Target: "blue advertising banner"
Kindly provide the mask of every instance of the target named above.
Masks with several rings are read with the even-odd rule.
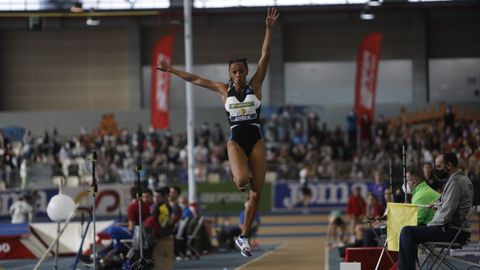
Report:
[[[366,181],[331,181],[327,182],[312,182],[308,184],[311,194],[310,204],[307,206],[310,208],[319,208],[342,207],[346,206],[352,189],[356,187],[360,187],[362,195],[366,197],[368,190],[368,185]],[[282,181],[276,183],[273,188],[273,201],[272,210],[291,210],[297,208],[303,207],[303,196],[302,191],[304,187],[302,184],[297,181]]]

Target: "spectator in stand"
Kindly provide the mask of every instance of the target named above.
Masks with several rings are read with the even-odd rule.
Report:
[[[141,210],[142,220],[144,222],[150,217],[150,213],[148,205],[141,200],[137,199],[139,195],[137,187],[133,187],[130,189],[131,203],[128,208],[128,219],[127,224],[119,223],[111,226],[106,229],[98,234],[99,238],[103,238],[105,234],[109,236],[113,240],[111,244],[104,249],[100,251],[100,254],[106,254],[113,249],[117,250],[123,247],[123,245],[121,242],[122,239],[132,239],[135,227],[135,226],[139,225],[139,219],[140,215],[139,208],[139,202]]]
[[[369,193],[367,198],[366,213],[366,217],[369,219],[377,219],[381,217],[383,215],[385,207],[382,205],[377,197],[371,193]],[[383,194],[381,198],[384,198]]]
[[[182,219],[189,218],[194,218],[194,214],[189,207],[188,203],[188,199],[185,196],[181,195],[180,194],[178,201],[180,207],[182,211]]]
[[[347,206],[347,211],[346,211],[349,216],[351,224],[351,234],[354,235],[356,226],[361,223],[364,218],[366,214],[366,204],[365,200],[361,194],[361,187],[358,186],[352,189],[352,194],[349,199]]]
[[[455,127],[455,114],[451,105],[448,105],[445,110],[445,113],[443,118],[445,127],[445,129],[449,128],[453,131]]]
[[[363,145],[363,144],[367,144],[371,142],[372,140],[372,122],[367,113],[363,114],[360,120],[360,140],[362,143],[362,147]]]
[[[384,114],[380,114],[375,124],[375,136],[382,139],[386,139],[388,135],[387,132],[388,125],[383,115]]]
[[[169,203],[171,209],[170,222],[170,226],[171,228],[175,227],[175,226],[181,218],[182,216],[182,209],[178,202],[178,198],[181,193],[181,189],[177,186],[171,186],[169,189],[168,203]]]
[[[387,182],[385,181],[385,177],[383,171],[379,169],[376,169],[373,174],[374,178],[374,183],[370,184],[369,187],[369,192],[375,196],[379,200],[382,207],[383,208],[385,208],[386,204],[386,202],[384,198],[384,193],[387,188]]]
[[[352,110],[350,110],[347,116],[347,124],[348,140],[348,144],[350,147],[351,148],[356,149],[357,143],[357,118],[355,112]]]
[[[451,106],[447,108],[447,115],[442,122],[429,121],[421,125],[409,124],[407,117],[413,113],[402,112],[405,122],[401,128],[392,124],[387,130],[386,138],[378,139],[379,130],[383,130],[380,116],[376,124],[374,145],[363,148],[361,154],[350,152],[356,140],[356,120],[353,111],[349,113],[349,124],[347,128],[349,142],[342,151],[342,131],[315,127],[318,117],[312,113],[306,115],[290,106],[281,107],[269,118],[265,118],[266,128],[264,136],[266,144],[268,168],[277,172],[277,179],[297,179],[299,164],[309,163],[317,168],[315,177],[331,178],[333,166],[336,178],[349,178],[349,170],[342,169],[341,161],[352,162],[347,167],[352,169],[351,178],[364,178],[371,174],[372,163],[382,168],[391,152],[394,156],[394,166],[401,166],[401,144],[407,141],[409,146],[407,157],[411,165],[419,166],[425,162],[433,161],[433,156],[446,149],[454,149],[459,155],[459,166],[466,169],[467,175],[474,175],[480,158],[480,125],[478,120],[474,120],[476,116],[455,115]],[[106,115],[99,127],[89,132],[82,128],[76,136],[68,137],[53,130],[44,131],[36,136],[27,130],[23,135],[23,139],[15,142],[5,135],[0,135],[0,187],[11,188],[20,187],[20,181],[13,181],[15,175],[19,175],[19,168],[22,160],[27,160],[28,167],[34,174],[38,164],[47,167],[54,167],[54,175],[67,175],[68,164],[79,164],[77,158],[83,158],[92,147],[98,150],[98,170],[99,178],[102,182],[115,183],[121,179],[129,183],[134,179],[132,157],[141,156],[145,167],[155,168],[155,175],[168,174],[168,183],[164,180],[159,184],[164,185],[179,181],[186,181],[186,134],[173,134],[169,131],[157,133],[150,128],[147,135],[137,131],[131,132],[125,128],[119,130],[111,115]],[[205,145],[209,155],[204,163],[209,169],[212,164],[219,167],[219,174],[228,176],[231,169],[228,165],[225,142],[212,130],[206,140],[217,143]],[[296,134],[305,138],[304,142],[294,147],[287,136],[297,122],[305,124],[302,134]],[[80,179],[84,179],[83,165],[75,169]],[[33,178],[27,173],[30,182]],[[22,144],[17,148],[18,143]]]
[[[442,191],[443,186],[441,182],[437,179],[436,178],[433,173],[433,166],[431,162],[425,162],[423,165],[422,169],[423,171],[423,176],[426,180],[426,182],[431,188],[435,190],[439,193],[443,192]]]
[[[137,190],[139,190],[135,187],[130,188],[130,194],[132,198],[132,202],[129,207],[128,210],[128,231],[133,232],[135,226],[139,224],[139,215],[140,215],[138,203],[139,204],[140,202],[141,206],[140,206],[142,218],[143,221],[149,217],[150,215],[150,209],[147,203],[137,199]],[[143,195],[143,190],[142,193]]]
[[[320,129],[318,124],[319,118],[317,114],[313,112],[311,112],[308,114],[307,123],[307,138],[312,138],[313,136],[317,141],[320,135]]]
[[[376,237],[377,236],[384,234],[386,234],[386,223],[385,219],[387,215],[387,211],[386,208],[382,216],[383,217],[378,218],[377,217],[375,221],[370,221],[369,227],[364,226],[363,242],[363,246],[374,246],[378,245]],[[384,193],[384,198],[388,204],[388,202],[393,202],[393,198],[392,193],[390,188],[387,188]]]
[[[148,188],[146,188],[142,190],[142,200],[149,208],[151,213],[152,208],[153,210],[155,206],[155,205],[153,197],[153,191]]]
[[[165,187],[155,190],[154,198],[155,206],[154,210],[152,211],[152,215],[156,217],[157,217],[158,223],[163,227],[168,225],[168,223],[171,213],[171,208],[169,204],[168,203],[168,197],[169,189],[168,187]]]

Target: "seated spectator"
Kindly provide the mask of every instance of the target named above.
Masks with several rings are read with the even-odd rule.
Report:
[[[182,219],[189,218],[194,218],[194,214],[193,213],[189,207],[187,198],[185,196],[181,195],[178,200],[179,205],[182,210]]]
[[[385,208],[382,206],[377,197],[370,193],[369,192],[367,199],[366,213],[366,217],[369,219],[376,219],[380,218],[383,214]],[[383,194],[382,197],[383,199]]]
[[[425,225],[429,223],[432,219],[434,215],[435,211],[433,208],[427,208],[423,206],[430,205],[441,196],[427,184],[423,175],[421,171],[413,167],[410,167],[407,172],[407,187],[406,194],[412,194],[412,198],[411,200],[413,205],[419,205],[417,221],[417,225]],[[376,229],[366,230],[364,238],[365,239],[364,246],[375,246],[379,244],[375,241],[375,237],[386,233],[386,227]]]
[[[148,188],[144,188],[142,191],[142,201],[149,207],[150,211],[155,207],[155,204],[153,198],[153,191]]]
[[[456,237],[456,242],[463,244],[470,239],[471,235],[470,226],[468,222],[459,234],[458,229],[465,221],[468,211],[472,206],[474,194],[473,186],[471,181],[458,166],[458,159],[454,153],[443,153],[436,157],[435,162],[435,169],[440,178],[448,178],[440,198],[433,205],[437,209],[433,217],[427,226],[404,226],[400,234],[398,265],[398,270],[406,270],[415,269],[417,257],[417,246],[423,243],[433,241],[450,242]]]
[[[165,237],[171,233],[172,229],[170,226],[169,220],[171,212],[171,208],[167,202],[168,187],[166,187],[155,190],[154,197],[154,203],[152,208],[151,206],[151,215],[145,222],[145,227],[150,228],[154,231],[156,238],[161,238]]]
[[[245,210],[242,210],[239,216],[239,224],[232,226],[226,226],[222,227],[221,231],[219,234],[219,242],[227,244],[229,249],[235,249],[235,238],[241,233],[242,229],[245,219]],[[252,246],[257,246],[258,244],[256,241],[256,235],[261,222],[259,213],[257,212],[252,223],[250,233],[250,239],[253,241]],[[248,203],[248,199],[245,203],[246,204]]]
[[[356,226],[354,232],[354,241],[344,246],[339,247],[339,254],[342,259],[343,257],[344,259],[345,255],[346,248],[355,247],[361,247],[363,244],[363,226],[360,224]]]
[[[168,203],[169,203],[171,209],[170,220],[169,218],[170,225],[173,229],[174,228],[182,216],[182,209],[179,204],[178,201],[178,197],[181,193],[181,189],[177,186],[171,186],[169,189]]]

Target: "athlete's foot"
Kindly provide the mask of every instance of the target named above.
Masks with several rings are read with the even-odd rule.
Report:
[[[248,238],[241,235],[240,235],[236,238],[235,242],[236,246],[240,249],[241,253],[244,257],[251,257],[252,255],[252,254]]]

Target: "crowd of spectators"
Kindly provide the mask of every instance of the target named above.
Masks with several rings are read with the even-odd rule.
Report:
[[[460,165],[473,178],[480,176],[480,122],[471,120],[458,119],[451,107],[447,107],[442,118],[435,120],[428,120],[418,124],[404,124],[399,127],[392,125],[380,114],[374,123],[365,115],[358,118],[352,111],[347,115],[345,129],[340,126],[332,128],[323,123],[317,114],[307,108],[290,107],[286,106],[264,115],[263,126],[267,152],[268,171],[274,173],[276,179],[298,179],[300,170],[306,170],[309,181],[315,180],[345,178],[350,179],[371,178],[373,169],[386,169],[391,158],[394,167],[400,168],[402,163],[402,145],[406,145],[407,165],[417,165],[432,162],[435,155],[443,150],[452,151],[458,154]],[[0,131],[0,185],[7,187],[24,187],[39,173],[30,173],[35,170],[47,170],[53,176],[76,176],[80,178],[89,175],[84,166],[90,152],[95,149],[98,153],[97,168],[98,177],[101,183],[130,182],[135,178],[134,168],[136,163],[140,161],[146,169],[142,177],[151,184],[172,184],[165,181],[187,182],[187,137],[185,133],[160,132],[150,128],[145,131],[141,125],[133,132],[123,128],[118,128],[113,115],[105,115],[98,128],[90,132],[81,129],[78,135],[69,138],[59,135],[56,129],[46,132],[39,136],[34,136],[28,129],[20,140],[12,140]],[[196,181],[208,181],[229,180],[231,176],[227,160],[226,141],[228,135],[220,124],[202,123],[196,132],[194,151]]]

